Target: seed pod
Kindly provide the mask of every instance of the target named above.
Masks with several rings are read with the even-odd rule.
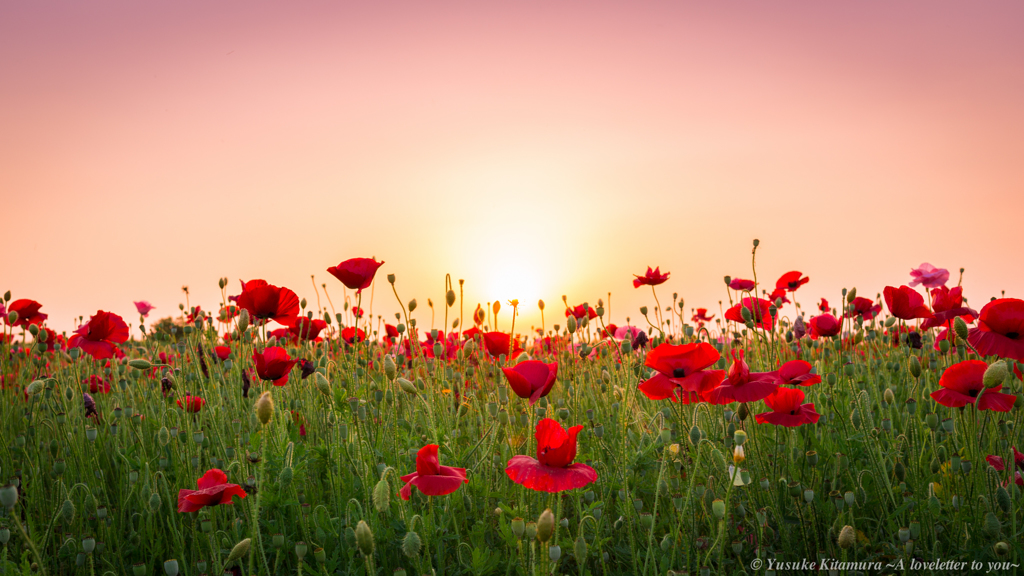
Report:
[[[164,569],[166,576],[177,576],[179,572],[179,567],[178,563],[176,559],[171,559],[164,562]]]
[[[366,522],[362,520],[360,520],[355,530],[356,543],[361,553],[365,556],[369,556],[372,554],[374,547],[374,537],[372,531]]]
[[[541,543],[545,543],[550,539],[553,534],[555,525],[555,519],[551,509],[545,509],[541,514],[537,522],[537,538]]]
[[[714,515],[716,519],[721,520],[724,518],[726,510],[725,503],[722,499],[715,499],[712,503],[712,510]]]
[[[18,502],[18,488],[12,484],[8,484],[0,488],[0,503],[9,510],[13,508]]]

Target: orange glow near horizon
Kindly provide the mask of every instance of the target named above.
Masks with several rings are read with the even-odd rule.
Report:
[[[497,4],[493,3],[138,3],[111,0],[76,4],[41,2],[8,4],[0,17],[0,203],[4,214],[1,289],[40,302],[56,330],[74,330],[78,317],[109,309],[137,325],[133,299],[155,303],[151,319],[177,314],[188,285],[191,303],[215,311],[221,301],[216,279],[229,276],[228,294],[238,293],[238,279],[264,278],[316,303],[311,273],[340,307],[342,288],[325,268],[353,256],[383,258],[373,293],[374,313],[392,321],[398,306],[384,277],[394,272],[402,301],[418,299],[417,322],[429,328],[428,297],[435,303],[435,328],[443,327],[445,274],[465,279],[465,323],[477,303],[501,301],[500,328],[509,329],[508,299],[521,301],[517,332],[540,325],[537,299],[546,301],[545,324],[564,323],[562,295],[573,305],[611,296],[611,322],[644,325],[637,308],[653,304],[649,287],[634,291],[632,277],[655,265],[673,275],[657,292],[664,307],[679,293],[689,309],[701,306],[718,315],[724,275],[751,278],[750,242],[759,237],[757,277],[766,288],[787,270],[801,270],[812,279],[797,295],[808,312],[821,296],[836,304],[845,285],[871,298],[885,286],[909,283],[909,270],[925,261],[950,270],[952,286],[963,266],[965,294],[976,309],[992,295],[1024,296],[1016,251],[1024,202],[1024,107],[1024,3],[1005,1],[972,6],[952,1],[828,5],[790,0],[769,5],[587,2]]]

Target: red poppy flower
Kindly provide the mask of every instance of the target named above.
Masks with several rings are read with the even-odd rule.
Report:
[[[253,352],[253,358],[257,374],[261,380],[265,380],[272,381],[273,385],[278,386],[284,386],[288,381],[288,377],[289,373],[298,360],[293,360],[285,349],[281,347],[274,346],[265,348],[262,352]]]
[[[821,298],[820,302],[818,306],[819,311],[826,313],[830,312],[830,307],[828,302],[825,298]]]
[[[556,380],[558,366],[557,362],[549,364],[535,360],[526,360],[510,368],[501,368],[510,386],[516,395],[524,399],[529,399],[529,404],[533,405],[538,399],[547,395],[552,389]]]
[[[399,333],[397,327],[389,324],[385,324],[385,330],[387,338],[399,338]]]
[[[327,325],[325,321],[320,319],[311,319],[300,315],[291,326],[289,330],[296,338],[301,340],[312,341],[317,339],[321,331],[325,329]]]
[[[944,371],[939,382],[940,389],[932,393],[931,397],[944,406],[956,409],[973,403],[980,410],[992,410],[1000,412],[1008,412],[1013,406],[1016,399],[1014,395],[1001,393],[1001,384],[987,390],[983,383],[983,375],[989,365],[979,360],[966,360],[953,365]]]
[[[354,344],[365,341],[365,334],[364,330],[353,327],[346,327],[341,332],[341,336],[344,341],[349,344]]]
[[[110,392],[111,388],[110,382],[95,374],[91,374],[85,382],[88,384],[89,392],[93,394],[101,393],[106,394]]]
[[[1024,453],[1020,452],[1013,446],[1014,457],[1014,461],[1016,469],[1014,473],[1014,482],[1019,486],[1024,487],[1024,479],[1020,470],[1024,470]],[[986,460],[996,471],[1005,471],[1005,464],[1002,456],[988,455]]]
[[[231,351],[229,346],[217,346],[213,349],[216,355],[222,362],[228,359]]]
[[[830,314],[823,314],[812,317],[808,322],[808,333],[811,339],[815,340],[821,337],[828,337],[838,335],[841,331],[842,325],[840,321]]]
[[[617,330],[618,326],[612,323],[608,323],[605,328],[601,330],[600,338],[613,338]],[[541,330],[537,329],[538,334],[543,335]]]
[[[694,322],[709,322],[713,319],[715,315],[707,316],[707,308],[697,308],[696,313],[692,316],[691,320]]]
[[[816,423],[821,416],[815,411],[814,403],[802,404],[806,394],[801,390],[780,387],[772,394],[765,398],[765,402],[772,411],[755,415],[756,423],[767,423],[789,427],[795,427],[805,424]]]
[[[117,350],[116,345],[127,341],[129,337],[129,330],[127,325],[119,315],[99,310],[95,315],[91,316],[89,322],[77,329],[68,342],[69,348],[79,348],[96,359],[105,359],[112,358]]]
[[[647,353],[645,365],[657,371],[656,374],[639,385],[638,389],[652,400],[669,399],[674,402],[681,401],[685,404],[699,402],[702,394],[720,384],[725,377],[725,370],[705,370],[720,360],[720,355],[716,349],[708,343],[701,342],[681,345],[661,344]]]
[[[186,395],[184,399],[178,398],[176,402],[179,408],[183,408],[190,413],[198,413],[205,404],[205,400],[201,397],[190,395]]]
[[[186,319],[186,324],[192,324],[196,319],[201,317],[202,312],[201,307],[197,305],[187,314]]]
[[[481,335],[485,333],[475,326],[461,332],[461,334],[464,340],[472,340],[476,335],[480,334]]]
[[[360,290],[369,287],[373,280],[376,272],[380,266],[384,264],[384,261],[379,262],[371,258],[353,258],[344,261],[335,266],[330,267],[326,270],[333,275],[349,289]]]
[[[568,307],[565,311],[565,316],[568,317],[571,315],[580,320],[586,317],[591,321],[597,317],[596,311],[591,307],[584,304],[580,304],[570,309]]]
[[[296,338],[295,335],[291,332],[289,327],[285,327],[273,330],[268,333],[268,336],[280,342],[291,342],[297,339]]]
[[[511,480],[529,489],[552,493],[583,487],[597,480],[597,473],[593,468],[581,463],[573,463],[577,450],[576,437],[583,426],[579,425],[572,427],[567,431],[557,421],[545,417],[536,425],[537,459],[523,455],[518,455],[511,458],[505,470]]]
[[[780,369],[772,373],[776,376],[778,385],[787,385],[810,386],[822,382],[820,375],[811,373],[812,367],[811,363],[801,360],[792,360],[783,364]]]
[[[957,317],[965,317],[965,321],[969,323],[978,316],[978,312],[968,307],[963,306],[962,287],[958,286],[952,289],[942,286],[931,290],[932,300],[932,306],[934,317],[926,320],[922,324],[923,329],[937,327],[952,321]]]
[[[19,299],[10,303],[4,316],[4,321],[9,324],[8,317],[10,312],[18,312],[18,318],[12,326],[25,328],[30,325],[41,325],[49,315],[38,312],[42,305],[34,300],[26,299]]]
[[[782,304],[790,303],[791,301],[786,297],[787,291],[783,288],[777,288],[769,295],[768,300],[773,303],[780,299]]]
[[[416,472],[402,476],[401,480],[406,483],[399,492],[400,497],[406,500],[410,500],[413,486],[417,487],[422,493],[428,496],[437,496],[446,495],[454,492],[463,484],[468,482],[465,469],[439,465],[438,445],[434,444],[425,445],[417,452],[416,465]]]
[[[473,320],[475,325],[480,326],[484,321],[486,317],[486,311],[480,306],[479,302],[473,315]]]
[[[727,310],[725,314],[725,319],[744,324],[741,308],[747,308],[755,325],[765,330],[771,330],[774,325],[774,320],[769,313],[770,301],[760,298],[755,298],[745,297],[737,304]]]
[[[755,285],[752,280],[742,279],[736,278],[738,279],[732,279],[728,286],[732,289],[739,291],[750,291],[754,289]]]
[[[853,301],[847,309],[844,316],[847,318],[854,318],[859,316],[865,321],[869,321],[878,315],[881,310],[881,305],[877,305],[871,299],[860,297],[855,297]]]
[[[761,400],[772,394],[778,387],[776,376],[772,372],[762,373],[750,372],[749,365],[744,361],[745,350],[739,350],[739,355],[737,359],[737,350],[731,350],[733,360],[728,373],[728,378],[706,395],[706,401],[715,404],[727,404],[735,401],[745,403]]]
[[[912,288],[904,285],[898,288],[890,286],[885,287],[883,292],[884,300],[891,314],[899,319],[910,320],[920,318],[931,318],[933,315],[925,303],[922,295]]]
[[[178,499],[178,512],[183,513],[197,511],[205,507],[232,503],[232,497],[237,496],[241,499],[246,498],[246,493],[239,485],[227,483],[227,475],[219,469],[210,469],[197,482],[198,490],[180,489]]]
[[[352,313],[355,318],[361,318],[364,314],[364,310],[357,306],[352,306],[351,309]]]
[[[514,358],[523,351],[518,340],[519,339],[511,340],[510,335],[502,332],[488,332],[483,334],[484,343],[489,353],[496,358],[504,354],[508,358]],[[510,344],[513,346],[511,353],[509,352]]]
[[[669,277],[670,273],[668,272],[661,274],[660,271],[660,267],[657,267],[653,270],[648,266],[646,274],[643,276],[635,275],[633,282],[634,287],[638,288],[643,285],[648,285],[653,286],[663,284]]]
[[[993,355],[1024,362],[1024,301],[1012,298],[1001,298],[989,302],[981,310],[978,321],[978,327],[969,330],[968,341],[983,355]]]
[[[283,325],[290,326],[298,316],[300,309],[299,300],[296,294],[288,288],[274,286],[261,279],[256,279],[242,284],[242,292],[237,299],[238,308],[247,310],[253,320],[274,320]]]
[[[798,271],[791,271],[784,274],[776,281],[776,289],[783,289],[793,293],[795,291],[801,286],[805,284],[809,281],[809,277],[801,277],[802,273]]]

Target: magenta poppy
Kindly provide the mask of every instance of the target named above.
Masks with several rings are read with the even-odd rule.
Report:
[[[780,387],[772,394],[765,398],[765,402],[772,411],[755,415],[756,423],[766,423],[788,427],[795,427],[806,424],[812,424],[817,422],[821,416],[815,411],[814,403],[802,404],[806,394],[801,390]]]
[[[881,305],[875,304],[871,299],[860,297],[855,297],[853,301],[848,307],[844,317],[849,318],[861,317],[865,321],[869,321],[878,315],[881,310]]]
[[[704,399],[713,404],[727,404],[733,402],[747,403],[761,400],[772,394],[778,387],[776,374],[769,372],[761,373],[751,372],[748,364],[744,361],[745,350],[738,350],[739,355],[737,359],[737,350],[731,350],[733,361],[728,372],[728,378],[706,395]]]
[[[741,308],[745,308],[750,312],[752,320],[755,324],[765,330],[771,330],[774,325],[774,321],[769,312],[771,302],[761,298],[754,298],[746,297],[725,312],[725,319],[744,324]]]
[[[237,496],[241,499],[246,498],[246,493],[239,485],[227,483],[227,475],[219,469],[210,469],[197,482],[198,490],[180,489],[178,499],[178,509],[179,513],[195,512],[205,507],[232,503],[232,497]]]
[[[992,410],[1000,412],[1008,412],[1013,406],[1016,399],[1014,395],[1001,393],[1001,384],[987,390],[983,383],[983,375],[989,365],[979,360],[965,360],[949,367],[943,372],[939,382],[940,389],[930,394],[941,405],[952,408],[959,408],[973,403],[979,410]]]
[[[644,365],[653,369],[658,373],[640,384],[638,389],[650,399],[655,400],[669,399],[674,402],[681,401],[685,404],[699,402],[704,393],[720,384],[725,377],[725,370],[706,370],[720,359],[720,353],[707,342],[678,345],[663,343],[648,352]]]
[[[812,317],[808,322],[808,333],[811,339],[815,340],[821,337],[829,337],[838,335],[841,331],[842,323],[831,314],[822,314]]]
[[[526,360],[510,368],[501,368],[511,388],[518,397],[529,400],[529,404],[533,405],[538,399],[549,394],[555,384],[558,366],[557,362],[549,364],[535,360]]]
[[[1024,487],[1024,479],[1021,472],[1024,468],[1024,453],[1020,452],[1014,447],[1012,447],[1014,454],[1014,461],[1016,470],[1014,472],[1014,482],[1019,486]],[[986,460],[995,470],[1001,472],[1005,470],[1005,462],[1001,456],[989,455]]]
[[[914,287],[922,284],[927,288],[936,288],[943,285],[948,281],[949,275],[948,270],[935,267],[928,263],[923,263],[916,269],[910,271],[912,279],[909,286]]]
[[[288,288],[271,285],[259,278],[242,284],[242,292],[237,299],[238,308],[247,310],[253,320],[273,320],[285,326],[290,326],[297,317],[300,311],[299,299],[295,293]]]
[[[643,276],[635,275],[633,282],[634,287],[638,288],[643,285],[648,285],[653,286],[662,284],[669,278],[670,272],[667,272],[663,274],[660,273],[660,267],[657,267],[653,270],[648,266],[646,274]]]
[[[524,455],[518,455],[511,458],[505,470],[510,479],[514,482],[532,490],[555,493],[585,486],[597,480],[597,473],[593,468],[581,463],[573,463],[577,452],[577,436],[583,425],[572,426],[567,432],[556,420],[545,418],[536,424],[537,459]]]
[[[139,314],[144,317],[147,317],[150,311],[156,307],[152,306],[148,301],[135,301],[133,302]]]
[[[730,281],[729,286],[731,289],[739,291],[750,291],[755,288],[755,284],[752,280],[742,279],[737,278]]]
[[[986,356],[992,355],[1024,362],[1024,301],[1013,298],[1003,298],[989,301],[981,310],[978,319],[978,327],[969,330],[968,342],[975,347],[979,353]]]
[[[784,274],[777,280],[776,287],[778,289],[782,289],[790,292],[794,292],[801,286],[809,282],[809,277],[804,276],[801,279],[802,273],[798,271],[791,271]]]
[[[327,325],[325,321],[320,319],[311,319],[300,315],[289,328],[289,331],[299,340],[313,341],[317,339],[321,331],[325,329]]]
[[[427,496],[441,496],[455,492],[461,485],[468,482],[465,469],[439,465],[438,444],[429,444],[424,446],[417,452],[416,465],[416,472],[405,475],[400,478],[405,484],[399,493],[400,497],[407,501],[411,499],[412,487],[414,486]]]
[[[184,399],[178,398],[176,402],[179,408],[183,408],[190,413],[198,413],[205,404],[205,400],[201,397],[190,395],[186,395]]]
[[[18,312],[18,318],[12,326],[25,328],[30,325],[40,325],[47,319],[48,315],[40,312],[41,304],[33,300],[27,299],[19,299],[10,303],[4,316],[4,321],[9,324],[9,316],[10,312]]]
[[[691,319],[694,322],[709,322],[713,319],[715,315],[713,314],[710,316],[707,315],[708,310],[705,308],[697,308]]]
[[[888,285],[883,291],[884,300],[891,314],[896,317],[905,320],[910,320],[920,318],[924,319],[934,317],[925,302],[922,295],[912,288],[905,286],[897,288]]]
[[[127,341],[129,337],[129,330],[127,325],[119,315],[99,310],[95,315],[91,316],[89,322],[77,329],[68,342],[68,348],[79,348],[96,359],[107,359],[113,357],[117,349],[116,345]]]
[[[231,351],[229,346],[216,346],[214,349],[216,356],[222,361],[228,360]]]
[[[776,377],[778,385],[783,385],[790,386],[794,385],[803,386],[811,386],[822,381],[820,375],[812,373],[812,365],[806,361],[800,360],[792,360],[783,364],[780,369],[772,373]]]
[[[379,262],[372,258],[354,258],[343,261],[336,266],[329,267],[327,271],[333,275],[349,289],[358,290],[364,289],[370,286],[379,267],[385,263],[383,261]]]
[[[365,341],[365,331],[354,327],[346,327],[341,332],[341,336],[344,341],[349,344],[354,344]]]
[[[273,385],[278,386],[284,386],[288,381],[288,375],[291,370],[299,360],[293,360],[285,349],[281,347],[273,346],[265,348],[262,352],[253,352],[253,358],[257,374],[261,380],[272,381]]]

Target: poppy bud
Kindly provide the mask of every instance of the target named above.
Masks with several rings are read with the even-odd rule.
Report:
[[[417,391],[415,385],[407,379],[403,378],[399,378],[395,380],[399,385],[402,390],[408,394],[415,395]]]
[[[753,242],[753,247],[755,248],[759,246],[759,239],[754,239]]]
[[[357,545],[361,553],[365,556],[369,556],[372,554],[374,546],[374,536],[369,526],[364,520],[360,520],[355,530],[355,534]]]
[[[8,314],[8,323],[11,324],[15,324],[18,320],[19,316],[17,311],[12,310]]]
[[[32,381],[27,387],[25,391],[28,396],[33,396],[43,391],[45,386],[43,382],[39,380]]]
[[[417,302],[416,299],[411,299],[413,300],[410,300],[407,307],[409,312],[411,313],[415,310],[417,306]]]
[[[315,385],[319,392],[320,392],[326,396],[330,396],[331,389],[329,380],[320,372],[314,372],[314,381]]]
[[[237,329],[240,334],[244,334],[247,330],[249,326],[250,322],[250,317],[248,312],[246,309],[242,309],[239,314],[237,321]]]
[[[373,503],[378,512],[383,512],[389,509],[390,503],[390,487],[387,481],[382,478],[375,486],[372,495]]]
[[[922,369],[919,361],[917,356],[911,356],[909,363],[909,370],[912,376],[916,378],[920,377]]]
[[[421,539],[416,531],[408,531],[402,541],[402,550],[405,555],[410,558],[414,558],[418,556],[421,546]]]
[[[984,529],[992,538],[998,537],[1001,531],[1001,523],[997,516],[992,512],[988,512],[984,519]]]
[[[4,293],[4,300],[5,302],[9,302],[11,298],[11,293],[9,290]]]
[[[645,316],[648,314],[648,310],[647,306],[641,306],[640,309],[641,314]]]
[[[270,391],[264,391],[255,404],[256,415],[263,426],[267,425],[270,421],[273,415],[274,409],[274,403]]]
[[[449,289],[446,294],[446,303],[448,307],[453,306],[456,300],[456,295],[454,290]]]
[[[845,550],[853,547],[856,543],[856,534],[854,529],[850,525],[845,525],[841,530],[837,540],[840,547]]]
[[[537,538],[541,543],[545,543],[550,539],[553,534],[555,525],[555,519],[551,509],[545,509],[541,514],[537,522]]]
[[[888,404],[893,404],[895,401],[894,394],[890,388],[886,388],[883,394],[884,401]]]
[[[983,376],[983,383],[986,388],[993,388],[1002,384],[1008,374],[1005,362],[1001,360],[988,366]]]
[[[574,334],[577,329],[577,325],[576,318],[570,315],[567,320],[566,324],[567,330],[570,334]]]
[[[141,370],[147,370],[152,368],[152,364],[146,360],[142,359],[134,359],[129,362],[129,366],[136,369]]]
[[[251,542],[251,538],[246,538],[237,543],[231,550],[229,555],[225,563],[226,566],[242,558],[247,555],[250,549]]]
[[[954,321],[954,331],[957,336],[961,339],[966,341],[968,338],[968,328],[966,323],[961,316],[957,316]]]
[[[725,502],[720,499],[714,499],[712,503],[712,510],[716,519],[721,520],[725,517]]]

